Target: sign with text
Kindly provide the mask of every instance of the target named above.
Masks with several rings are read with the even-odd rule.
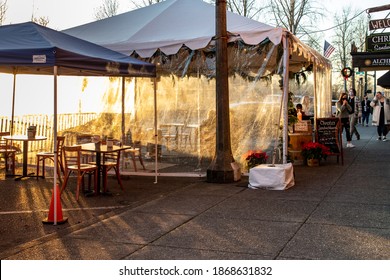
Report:
[[[330,148],[331,154],[337,156],[341,156],[343,162],[342,138],[341,122],[339,118],[316,118],[316,141]]]
[[[390,33],[375,33],[377,34],[373,34],[366,37],[366,46],[367,52],[385,52],[390,51]]]
[[[369,23],[369,30],[372,31],[370,30],[384,29],[390,27],[390,18],[385,18],[387,19],[382,19],[370,20]]]
[[[352,54],[352,61],[353,67],[358,67],[362,72],[366,69],[387,70],[389,69],[390,65],[390,52],[388,53],[370,53],[364,52],[366,53],[356,53]]]
[[[294,124],[294,132],[311,132],[311,125],[310,120],[306,121],[306,120],[302,121],[298,121],[298,122]]]

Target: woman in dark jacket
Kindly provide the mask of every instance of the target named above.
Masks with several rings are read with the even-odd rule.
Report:
[[[339,117],[342,125],[342,129],[345,129],[347,141],[347,143],[346,147],[351,148],[355,147],[351,142],[350,125],[350,121],[349,117],[351,111],[352,113],[352,109],[348,102],[348,97],[347,93],[341,93],[341,94],[337,103],[336,104],[336,116]]]
[[[371,108],[370,103],[371,101],[369,100],[367,95],[364,95],[364,99],[361,101],[362,113],[362,127],[363,125],[364,127],[365,123],[368,128],[369,117],[371,113]]]

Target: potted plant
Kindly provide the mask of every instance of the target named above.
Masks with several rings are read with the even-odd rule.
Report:
[[[331,154],[330,153],[330,148],[324,145],[317,142],[309,142],[305,144],[304,144],[302,148],[302,155],[306,162],[308,166],[319,166],[319,163],[321,159],[326,159],[327,155]]]
[[[248,173],[251,167],[252,168],[256,166],[261,164],[265,164],[268,158],[268,156],[265,151],[259,150],[250,150],[243,156],[246,162]]]

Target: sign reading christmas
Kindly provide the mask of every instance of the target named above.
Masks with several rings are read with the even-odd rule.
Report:
[[[376,33],[366,37],[366,46],[367,52],[390,52],[390,33]]]

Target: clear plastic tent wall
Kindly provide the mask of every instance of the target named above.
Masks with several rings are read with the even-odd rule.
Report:
[[[156,64],[158,76],[157,85],[157,153],[155,148],[153,83],[148,79],[137,78],[134,83],[133,101],[129,102],[132,108],[125,111],[131,111],[129,121],[126,121],[126,130],[131,133],[132,142],[140,141],[148,172],[154,171],[155,154],[157,154],[157,169],[159,174],[180,173],[197,176],[204,175],[215,153],[216,137],[216,114],[215,55],[214,46],[210,45],[207,49],[191,50],[184,47],[175,55],[166,56],[162,53],[157,53],[149,61]],[[283,48],[279,45],[275,46],[270,42],[253,46],[246,45],[239,41],[228,45],[231,140],[232,152],[235,160],[240,164],[242,172],[246,172],[245,155],[249,150],[263,150],[267,152],[270,162],[274,148],[277,147],[276,162],[281,162],[282,112],[282,68]],[[312,107],[314,112],[314,100],[316,100],[318,112],[327,109],[321,98],[314,99],[314,76],[311,71],[306,71],[304,80],[299,81],[295,76],[291,77],[290,91],[294,93],[294,103],[299,103],[303,95],[311,96],[313,101]],[[325,80],[323,73],[317,70],[317,78]],[[301,63],[300,68],[308,67],[310,63]]]

